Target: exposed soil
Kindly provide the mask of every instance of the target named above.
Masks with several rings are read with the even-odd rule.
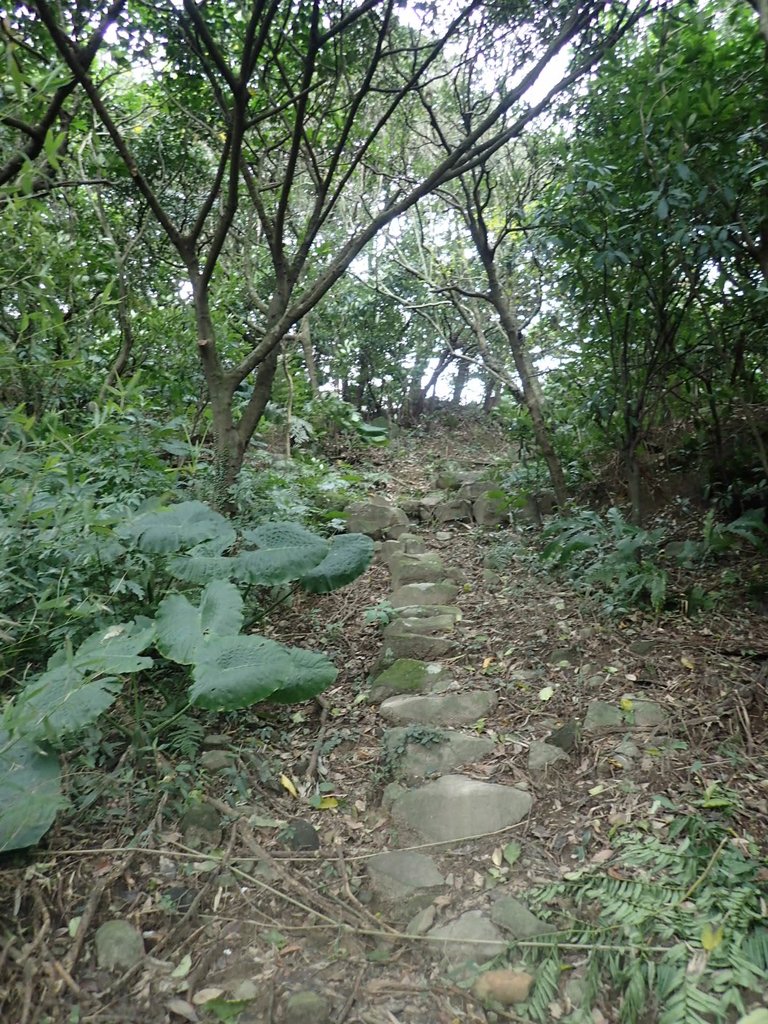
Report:
[[[301,597],[269,627],[276,639],[325,651],[341,669],[338,682],[316,703],[202,719],[206,733],[225,733],[236,756],[231,767],[206,773],[197,759],[163,750],[117,753],[110,775],[95,767],[97,800],[76,819],[64,815],[43,848],[4,863],[0,884],[7,919],[2,931],[0,1006],[8,1024],[81,1021],[117,1024],[214,1020],[205,990],[218,989],[241,1024],[281,1024],[288,993],[309,988],[329,998],[332,1024],[479,1024],[490,1019],[466,988],[452,981],[423,939],[409,937],[374,910],[365,872],[366,859],[390,846],[392,825],[380,802],[388,778],[379,745],[384,723],[365,696],[370,672],[382,647],[379,629],[364,616],[389,594],[389,574],[376,564],[359,581],[325,598]],[[768,618],[753,608],[722,607],[694,619],[638,613],[618,622],[601,616],[597,607],[539,571],[518,547],[493,566],[499,578],[488,581],[483,559],[505,536],[459,524],[442,543],[422,527],[427,542],[463,573],[461,655],[451,664],[456,678],[496,687],[499,707],[479,728],[496,740],[496,753],[467,773],[491,782],[523,784],[534,796],[532,816],[514,830],[453,846],[425,844],[451,883],[437,901],[437,921],[486,904],[494,885],[515,895],[603,855],[614,825],[647,819],[653,801],[664,796],[683,811],[715,781],[740,796],[732,826],[759,838],[768,836],[767,701]],[[619,701],[628,691],[661,703],[668,713],[679,748],[658,761],[646,757],[629,771],[611,757],[611,735],[583,738],[564,770],[528,777],[527,747],[565,722],[582,717],[590,700]],[[472,469],[503,453],[504,439],[486,427],[472,424],[406,436],[374,456],[392,499],[429,491],[437,461],[449,457]],[[127,918],[143,931],[148,957],[127,973],[110,975],[94,966],[93,933],[102,920]],[[221,834],[216,852],[201,852],[185,845],[179,820],[185,808],[203,797],[219,811]],[[294,850],[285,824],[295,817],[311,822],[319,837],[319,850]],[[513,867],[499,867],[498,849],[513,838],[523,849]],[[552,651],[572,648],[569,663],[551,664]],[[601,1010],[606,1021],[616,1020],[609,1002]],[[319,784],[328,807],[316,808]],[[508,1011],[495,1019],[520,1019]]]

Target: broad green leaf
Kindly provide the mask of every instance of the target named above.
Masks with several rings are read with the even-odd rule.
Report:
[[[361,534],[344,534],[336,537],[332,540],[330,550],[323,560],[301,579],[302,586],[311,593],[329,593],[351,582],[362,574],[370,564],[374,551],[373,541],[368,536]]]
[[[3,722],[6,728],[32,741],[58,741],[70,734],[80,731],[99,717],[117,698],[124,684],[118,679],[106,677],[88,678],[73,664],[67,663],[48,670],[27,684],[5,711]]]
[[[217,541],[222,550],[234,544],[236,537],[235,530],[227,519],[200,501],[189,501],[174,505],[162,510],[143,513],[123,526],[119,532],[121,536],[133,537],[142,551],[154,553],[169,553],[191,548],[206,541]]]
[[[192,703],[213,710],[236,710],[266,699],[295,701],[309,698],[322,691],[334,681],[337,671],[325,656],[284,646],[262,636],[213,637],[197,650],[197,659],[194,668],[194,681],[189,693]]]
[[[140,652],[146,649],[154,640],[154,626],[138,627],[134,622],[113,625],[88,637],[75,653],[73,663],[76,668],[83,672],[93,672],[101,674],[121,674],[137,672],[149,667],[154,663],[150,657],[139,657]]]
[[[223,580],[231,578],[234,574],[237,564],[236,559],[222,556],[179,555],[169,560],[168,569],[175,578],[193,583],[202,584],[215,580]]]
[[[241,595],[234,585],[224,580],[213,580],[203,591],[199,607],[194,607],[184,595],[172,594],[161,600],[156,616],[157,646],[163,655],[179,664],[193,664],[196,659],[196,650],[209,637],[236,635],[243,626],[243,603]]]
[[[34,845],[51,826],[59,809],[66,804],[61,792],[59,762],[57,756],[41,749],[24,739],[12,739],[6,731],[0,729],[0,853]]]
[[[246,582],[267,586],[273,586],[293,581],[301,577],[323,560],[330,548],[326,541],[295,523],[269,523],[243,534],[245,540],[258,545],[258,550],[242,552],[236,559],[237,567],[235,577]]]

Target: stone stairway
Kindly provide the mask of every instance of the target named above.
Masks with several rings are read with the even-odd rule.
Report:
[[[492,905],[437,921],[440,896],[450,890],[453,878],[441,866],[441,855],[476,842],[495,845],[512,840],[514,831],[532,813],[532,793],[521,787],[480,781],[471,774],[471,768],[497,752],[495,740],[479,733],[483,720],[495,710],[499,698],[482,677],[468,686],[457,683],[451,666],[463,656],[461,610],[455,603],[461,592],[461,568],[445,564],[441,555],[430,547],[439,538],[432,531],[460,521],[496,525],[501,521],[498,501],[478,473],[454,473],[450,485],[454,493],[432,492],[407,509],[422,522],[416,534],[405,511],[378,496],[349,509],[349,529],[367,533],[379,542],[378,555],[391,574],[391,619],[382,630],[382,646],[368,695],[386,725],[381,739],[383,759],[393,778],[384,793],[383,806],[390,818],[393,840],[389,851],[370,857],[366,868],[376,911],[391,924],[414,936],[423,936],[423,946],[464,977],[478,965],[504,952],[510,940],[529,938],[549,930],[522,903],[499,890]],[[478,994],[506,1004],[525,1000],[533,979],[521,971],[502,970],[475,976]]]
[[[374,908],[386,922],[420,939],[421,947],[444,963],[452,977],[471,982],[476,998],[504,1005],[525,1002],[535,979],[526,971],[512,968],[480,972],[477,966],[513,948],[515,942],[531,940],[553,929],[530,912],[509,872],[504,883],[468,901],[454,898],[455,875],[487,865],[489,858],[521,836],[535,815],[534,798],[525,783],[501,784],[481,780],[493,773],[501,751],[497,740],[483,733],[484,721],[496,711],[499,696],[487,677],[456,670],[472,638],[463,636],[460,603],[464,578],[460,566],[445,564],[439,550],[445,550],[452,535],[445,530],[465,525],[497,527],[508,521],[497,495],[480,473],[454,472],[435,481],[442,489],[399,507],[379,496],[349,509],[349,529],[367,533],[378,542],[378,558],[389,568],[391,620],[383,627],[381,648],[367,697],[377,707],[383,723],[382,758],[393,780],[385,789],[382,804],[390,822],[390,849],[367,860],[367,872]],[[658,704],[627,694],[618,706],[598,700],[589,701],[581,722],[574,719],[544,738],[530,735],[525,766],[537,792],[544,793],[553,767],[569,770],[581,732],[611,745],[603,753],[615,770],[630,770],[644,752],[638,744],[642,730],[653,730],[657,747],[669,722]],[[566,653],[556,651],[548,661],[561,666]]]

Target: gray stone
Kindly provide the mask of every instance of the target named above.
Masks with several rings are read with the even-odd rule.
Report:
[[[386,811],[390,811],[396,800],[408,790],[402,784],[395,782],[390,782],[384,789],[382,795],[381,806]]]
[[[388,540],[381,542],[378,551],[379,560],[387,565],[393,556],[397,554],[401,554],[405,552],[405,547],[400,539],[396,540]]]
[[[399,508],[391,504],[384,498],[373,497],[366,501],[352,503],[346,510],[347,530],[366,534],[376,540],[393,538],[399,533],[407,529],[408,519],[405,513]]]
[[[386,731],[382,740],[382,747],[389,760],[394,766],[395,776],[411,781],[450,771],[461,766],[475,762],[493,752],[495,745],[492,739],[466,733],[437,730],[422,742],[420,738],[410,738],[408,727],[396,727]]]
[[[457,490],[461,485],[461,475],[458,466],[447,465],[439,470],[435,478],[435,487],[440,490]]]
[[[420,499],[419,506],[419,517],[422,522],[429,521],[432,517],[436,507],[446,500],[446,495],[444,491],[434,491],[425,495]]]
[[[487,569],[483,570],[483,581],[489,588],[494,589],[500,586],[502,582],[502,577],[494,571]]]
[[[404,533],[400,535],[398,542],[403,546],[403,550],[407,553],[414,554],[426,553],[427,549],[425,541],[420,537],[414,534],[408,533]]]
[[[616,747],[614,753],[622,763],[625,759],[628,761],[638,760],[641,756],[641,752],[638,746],[627,736]]]
[[[641,656],[645,656],[651,653],[657,646],[656,641],[645,639],[641,639],[630,644],[629,649],[631,653]]]
[[[471,502],[465,499],[458,498],[441,502],[440,504],[435,506],[432,512],[433,519],[441,525],[451,522],[468,522],[472,520],[472,506]]]
[[[553,930],[551,926],[540,920],[520,901],[511,897],[502,897],[493,904],[490,913],[491,921],[516,939],[530,939],[549,932]]]
[[[446,924],[432,929],[427,933],[427,937],[439,945],[440,951],[446,960],[454,964],[470,961],[478,964],[491,959],[505,951],[507,945],[500,930],[479,910],[473,910]]]
[[[633,724],[640,727],[646,728],[663,726],[668,728],[669,722],[668,717],[662,706],[656,702],[643,699],[636,699],[630,696],[632,703],[631,715]]]
[[[415,615],[404,610],[384,628],[383,633],[385,642],[391,638],[416,633],[424,635],[431,635],[452,633],[457,620],[453,614],[437,612],[438,606],[434,606],[431,611],[421,615]]]
[[[571,665],[575,665],[582,659],[579,650],[573,647],[554,648],[547,659],[548,663],[554,665],[565,663]]]
[[[559,748],[569,754],[578,747],[580,741],[581,727],[579,722],[575,719],[567,722],[563,725],[555,730],[546,738],[545,742],[550,745]]]
[[[235,755],[233,751],[213,749],[203,752],[200,759],[202,767],[209,771],[217,771],[225,769],[233,765],[235,760]]]
[[[451,540],[453,535],[450,531],[442,530],[435,532],[434,536],[437,541],[443,542],[447,542]]]
[[[458,594],[459,588],[453,584],[446,582],[417,582],[398,587],[393,592],[390,598],[390,602],[394,608],[399,608],[413,606],[450,605]]]
[[[185,845],[197,849],[204,849],[218,846],[221,840],[220,818],[218,812],[209,803],[201,803],[192,806],[186,810],[181,819],[180,824]]]
[[[331,1004],[325,996],[311,990],[303,990],[294,993],[286,1000],[283,1019],[285,1024],[329,1024],[331,1017]]]
[[[454,623],[461,621],[462,617],[462,612],[456,605],[430,605],[424,606],[414,605],[397,608],[396,613],[397,617],[403,619],[423,619],[437,616],[442,617],[448,617]]]
[[[399,659],[374,679],[368,700],[373,701],[380,701],[397,694],[425,693],[433,691],[440,681],[445,679],[446,671],[443,666],[433,662],[426,662],[413,659]]]
[[[127,921],[119,919],[112,919],[102,924],[97,930],[94,938],[97,962],[99,967],[108,970],[127,970],[141,961],[145,954],[143,938],[140,931]]]
[[[391,812],[395,823],[418,834],[428,841],[458,841],[494,832],[518,823],[530,812],[532,801],[531,795],[525,791],[511,787],[476,781],[460,775],[445,775],[435,781],[405,792],[395,798]]]
[[[589,704],[583,725],[584,732],[593,732],[602,729],[624,725],[624,720],[621,710],[616,706],[604,701],[594,701]]]
[[[471,724],[485,717],[495,709],[497,702],[497,695],[491,691],[478,690],[469,692],[417,695],[404,695],[388,697],[380,706],[381,717],[394,725],[422,724],[438,726],[461,726]]]
[[[207,734],[202,741],[202,747],[206,749],[217,748],[226,748],[231,742],[231,737],[225,734]]]
[[[409,554],[405,553],[393,556],[390,562],[393,590],[409,584],[427,582],[433,583],[442,581],[445,577],[445,567],[441,558],[435,553],[430,552],[423,554]]]
[[[318,832],[310,822],[301,818],[293,818],[288,820],[285,831],[287,845],[294,850],[316,850],[320,848],[320,841]]]
[[[440,636],[432,636],[416,633],[406,632],[389,633],[386,640],[380,656],[381,666],[390,665],[399,659],[412,659],[426,661],[432,661],[457,654],[459,649],[457,642],[446,637]]]
[[[412,851],[394,851],[380,854],[368,859],[366,866],[372,889],[383,900],[389,902],[406,901],[410,903],[408,914],[412,915],[417,910],[431,902],[441,887],[445,885],[445,880],[430,856]],[[419,907],[412,904],[411,898],[418,894],[424,900]]]
[[[408,923],[405,929],[406,934],[414,936],[423,935],[433,927],[436,914],[436,909],[433,904],[419,911]]]
[[[528,756],[528,770],[531,772],[539,772],[545,770],[546,768],[559,762],[569,762],[568,754],[558,747],[547,743],[535,741],[530,744]]]
[[[482,527],[491,528],[509,523],[509,502],[507,498],[494,491],[482,493],[475,501],[473,507],[473,516],[477,524]]]
[[[489,480],[479,479],[469,482],[464,483],[458,488],[457,497],[474,502],[489,489]]]

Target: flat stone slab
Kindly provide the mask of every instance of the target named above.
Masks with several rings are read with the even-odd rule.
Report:
[[[562,762],[569,762],[569,755],[556,745],[538,741],[535,741],[530,744],[528,756],[528,770],[532,772],[538,772],[546,770],[550,766]]]
[[[389,560],[393,591],[407,584],[423,582],[440,582],[445,578],[446,570],[443,561],[437,553],[430,552],[422,554],[410,554],[406,553],[396,554]]]
[[[381,655],[381,664],[388,665],[399,659],[410,659],[430,661],[453,656],[458,653],[459,648],[457,642],[446,637],[437,635],[432,636],[419,633],[403,632],[397,631],[386,636]]]
[[[516,939],[529,939],[553,931],[552,926],[540,920],[520,901],[512,897],[502,897],[493,904],[490,913],[490,918],[492,922]]]
[[[605,701],[593,701],[588,706],[583,725],[584,733],[598,731],[605,728],[613,728],[625,724],[625,718],[620,708]]]
[[[399,826],[415,833],[429,841],[458,841],[491,833],[518,823],[529,813],[532,805],[532,797],[528,792],[507,786],[481,782],[459,775],[445,775],[435,781],[397,795],[393,802],[391,811],[394,822]]]
[[[472,520],[472,502],[461,497],[444,501],[434,507],[432,511],[432,516],[436,523],[442,525],[451,522],[467,522]]]
[[[368,698],[372,702],[381,701],[393,695],[431,692],[441,684],[445,685],[447,673],[445,668],[437,663],[411,659],[399,659],[374,679]]]
[[[431,857],[414,851],[394,851],[382,853],[370,858],[367,862],[366,868],[372,888],[379,897],[387,901],[398,901],[409,898],[418,892],[426,889],[430,891],[430,903],[435,891],[445,884],[445,880]]]
[[[421,724],[439,726],[460,726],[469,725],[485,717],[495,709],[498,699],[494,692],[483,690],[417,695],[399,695],[388,698],[380,705],[380,714],[388,722],[395,725]]]
[[[396,727],[386,731],[382,739],[382,747],[397,777],[410,781],[421,779],[434,775],[449,772],[463,765],[470,764],[492,753],[495,748],[494,740],[468,733],[440,730],[423,738],[409,738],[409,729],[405,727]]]
[[[420,633],[424,635],[432,635],[452,632],[457,619],[452,614],[435,612],[436,613],[417,616],[410,614],[401,614],[384,628],[383,633],[385,640],[393,636],[400,636],[410,633]],[[432,606],[436,609],[440,606]]]
[[[397,618],[406,619],[423,619],[435,616],[449,616],[453,624],[462,620],[462,612],[456,605],[428,605],[424,606],[412,605],[402,607],[395,610]]]
[[[496,957],[505,950],[507,945],[500,930],[479,910],[473,910],[446,924],[432,929],[427,933],[427,938],[435,943],[446,960],[455,964],[468,962],[481,963]]]
[[[394,589],[389,602],[396,608],[415,606],[450,605],[458,594],[459,588],[452,583],[444,582],[417,582],[401,586]]]
[[[347,530],[366,534],[376,540],[395,537],[406,530],[408,525],[408,518],[404,512],[384,499],[374,497],[366,501],[356,502],[349,505],[346,510]]]

